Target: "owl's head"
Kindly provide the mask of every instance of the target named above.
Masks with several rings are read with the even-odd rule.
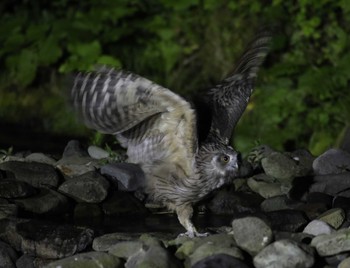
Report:
[[[225,184],[230,183],[238,174],[240,162],[240,154],[231,147],[223,144],[217,143],[207,143],[202,145],[198,153],[197,158],[197,167],[199,172],[201,176],[201,180],[207,180],[209,184],[211,189],[215,189],[220,187]]]

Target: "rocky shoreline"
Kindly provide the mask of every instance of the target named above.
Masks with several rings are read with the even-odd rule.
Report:
[[[198,238],[177,237],[182,230],[174,215],[167,214],[165,209],[151,203],[143,193],[144,178],[141,170],[135,165],[124,163],[124,154],[112,154],[93,146],[84,151],[77,141],[70,141],[66,147],[60,160],[41,153],[18,153],[14,155],[0,154],[0,267],[85,267],[258,267],[350,267],[350,153],[339,149],[331,149],[316,158],[304,149],[293,152],[278,152],[265,145],[255,148],[244,161],[240,176],[232,185],[218,190],[196,207],[202,221],[201,227],[212,235]],[[109,217],[116,217],[114,232],[101,228],[98,222]],[[229,218],[228,223],[220,227],[219,217]],[[127,229],[128,225],[139,225],[143,228]],[[125,231],[117,224],[124,221]],[[215,220],[206,221],[208,215]]]

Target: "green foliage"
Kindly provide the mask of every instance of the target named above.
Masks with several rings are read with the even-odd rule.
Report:
[[[78,70],[90,70],[101,64],[125,68],[151,79],[186,96],[199,94],[219,81],[233,69],[235,61],[255,32],[264,24],[278,25],[271,53],[259,76],[256,90],[235,134],[235,143],[240,150],[247,151],[253,147],[256,140],[281,150],[307,147],[317,155],[327,148],[335,145],[345,126],[349,124],[350,112],[349,84],[350,76],[350,48],[349,35],[350,5],[348,1],[316,0],[299,2],[275,0],[265,3],[258,0],[246,1],[185,0],[173,1],[120,0],[80,1],[57,0],[53,1],[16,1],[4,0],[0,5],[1,15],[0,41],[3,45],[0,49],[0,65],[3,70],[0,74],[0,119],[21,122],[30,120],[40,122],[43,130],[58,133],[70,132],[87,135],[87,131],[75,122],[71,113],[66,109],[62,79],[66,74]],[[95,136],[94,142],[101,143],[103,138]]]

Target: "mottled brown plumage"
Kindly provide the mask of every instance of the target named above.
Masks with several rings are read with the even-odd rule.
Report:
[[[146,176],[147,192],[154,200],[162,203],[172,210],[176,211],[180,222],[186,229],[189,236],[200,235],[192,224],[191,219],[193,210],[192,206],[213,190],[231,182],[237,176],[239,165],[238,153],[228,145],[233,129],[246,107],[253,88],[253,83],[258,69],[267,53],[270,36],[269,32],[262,32],[254,40],[243,55],[234,72],[219,85],[208,91],[205,103],[213,116],[209,134],[204,142],[199,145],[196,130],[196,112],[185,99],[165,88],[135,74],[123,71],[116,71],[112,69],[103,69],[92,73],[80,74],[76,77],[71,93],[73,105],[88,126],[104,133],[115,134],[121,145],[127,148],[128,162],[140,164]]]

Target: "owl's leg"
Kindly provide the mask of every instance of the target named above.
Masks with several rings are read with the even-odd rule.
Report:
[[[184,206],[180,206],[176,207],[176,211],[178,218],[180,222],[184,227],[187,231],[186,233],[182,234],[179,235],[182,236],[187,236],[192,238],[196,236],[206,236],[209,234],[207,233],[199,233],[196,229],[191,220],[191,218],[193,214],[193,209],[191,205],[182,205]]]

